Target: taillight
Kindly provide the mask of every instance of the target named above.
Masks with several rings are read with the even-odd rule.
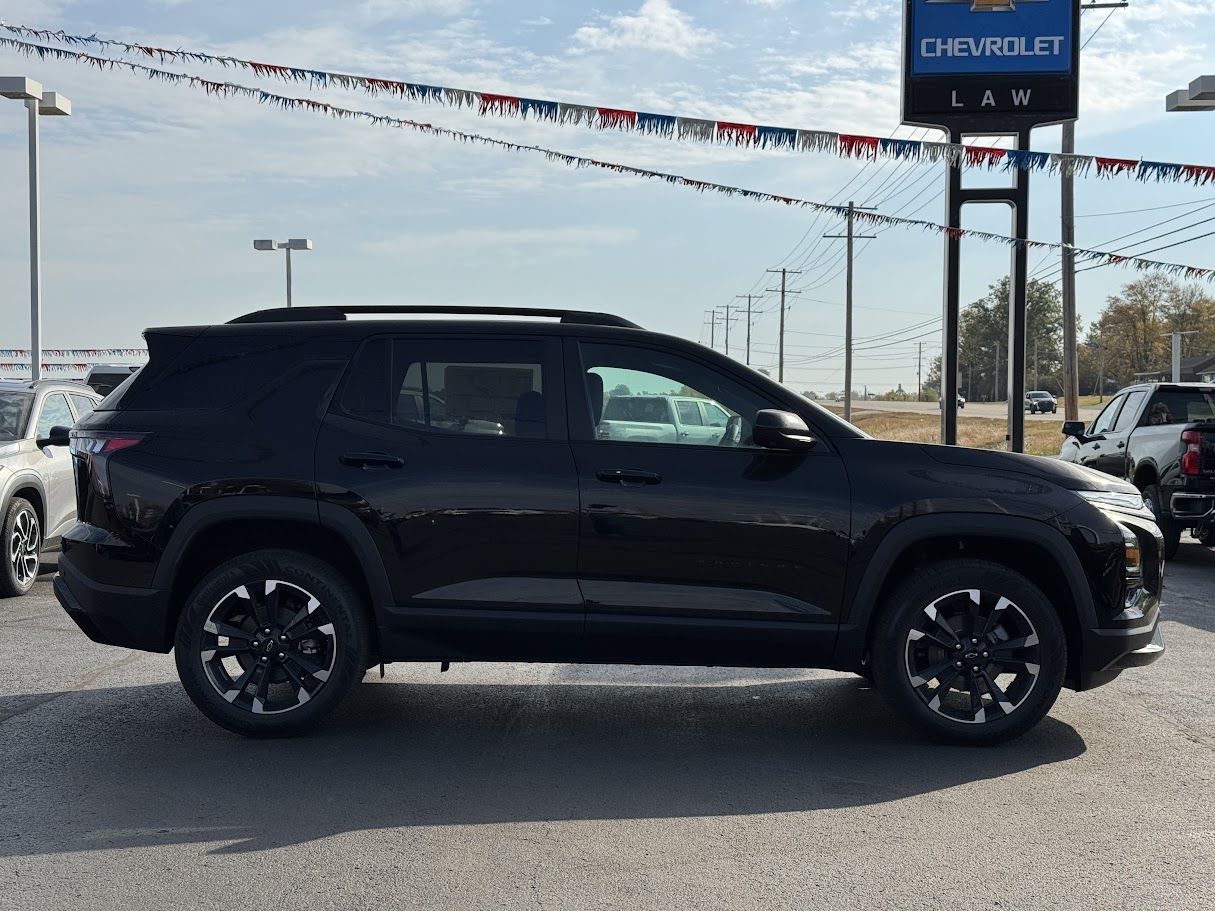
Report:
[[[1194,430],[1187,430],[1182,433],[1182,443],[1185,448],[1181,461],[1181,473],[1185,475],[1198,475],[1200,471],[1201,441],[1201,432]]]
[[[72,431],[70,438],[70,450],[74,458],[74,466],[79,473],[81,468],[88,472],[87,476],[98,494],[108,498],[110,489],[109,485],[107,465],[108,460],[114,453],[137,446],[149,436],[143,433],[116,433],[85,431]],[[82,478],[77,474],[78,492],[83,493],[80,489]]]

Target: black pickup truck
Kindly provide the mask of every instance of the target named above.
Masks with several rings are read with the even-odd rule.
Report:
[[[1215,546],[1215,384],[1139,384],[1119,391],[1087,430],[1081,422],[1064,422],[1063,432],[1067,437],[1059,457],[1131,481],[1141,490],[1165,537],[1167,557],[1175,555],[1182,530],[1189,527],[1201,543]]]

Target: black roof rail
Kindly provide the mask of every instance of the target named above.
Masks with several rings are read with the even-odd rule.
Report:
[[[415,305],[351,305],[344,306],[282,308],[258,311],[230,320],[229,324],[305,321],[324,321],[343,320],[349,315],[449,314],[472,316],[516,316],[557,318],[561,323],[608,326],[641,329],[636,323],[615,315],[596,312],[522,307],[498,307]]]

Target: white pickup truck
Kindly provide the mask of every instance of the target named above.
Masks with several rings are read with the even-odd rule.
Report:
[[[598,438],[623,441],[675,443],[714,445],[719,442],[726,428],[730,414],[717,403],[705,399],[664,395],[623,395],[607,398],[597,432]]]

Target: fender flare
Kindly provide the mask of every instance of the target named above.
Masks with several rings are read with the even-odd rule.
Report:
[[[46,512],[47,494],[45,486],[41,478],[35,471],[28,469],[12,472],[4,486],[3,508],[5,515],[12,499],[20,488],[31,487],[38,491],[42,506],[40,510],[39,520],[42,526],[42,535],[47,535],[47,523]],[[5,517],[0,514],[0,522]]]
[[[919,515],[902,521],[885,534],[869,559],[854,559],[854,565],[864,565],[864,570],[850,602],[845,622],[841,624],[836,651],[837,664],[852,668],[860,665],[868,642],[871,622],[878,609],[878,596],[896,562],[911,546],[931,538],[961,536],[985,538],[1011,538],[1043,548],[1055,561],[1062,573],[1072,599],[1072,605],[1056,605],[1060,608],[1073,607],[1081,629],[1096,627],[1096,611],[1088,579],[1077,555],[1062,533],[1052,526],[1032,519],[1003,515],[979,514]]]
[[[267,520],[288,521],[317,526],[337,533],[350,547],[362,571],[373,600],[372,609],[392,603],[391,589],[383,562],[367,529],[349,512],[332,504],[320,504],[316,499],[282,496],[220,498],[201,503],[189,509],[174,531],[159,561],[152,585],[156,589],[171,591],[178,563],[201,533],[212,527],[225,522]]]

